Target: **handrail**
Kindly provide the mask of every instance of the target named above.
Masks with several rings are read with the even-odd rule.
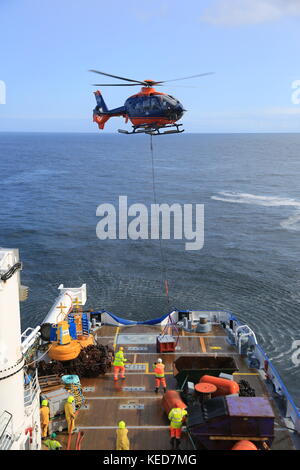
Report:
[[[22,353],[24,354],[35,341],[40,335],[40,326],[38,326],[34,329],[30,327],[25,330],[21,335],[21,345]]]
[[[37,371],[36,369],[35,375],[31,381],[29,383],[24,390],[24,407],[29,406],[33,403],[34,399],[39,391],[39,385]]]
[[[11,427],[12,423],[12,414],[9,412],[5,410],[0,417],[0,419],[4,421],[3,427],[4,426],[2,433],[1,431],[0,440],[0,450],[5,450],[8,448],[7,445],[8,443],[12,443],[12,428],[9,433],[7,431],[9,424]],[[5,422],[5,415],[8,415],[6,419],[6,425]],[[1,421],[0,422],[0,427],[1,425]]]
[[[269,370],[271,368],[273,375],[273,379],[270,380],[276,388],[276,381],[280,388],[282,393],[286,399],[291,408],[290,409],[290,416],[289,416],[294,424],[297,431],[300,431],[300,412],[296,406],[294,401],[281,378],[277,370],[261,346],[257,343],[256,338],[254,332],[255,342],[256,340],[255,346],[255,350],[256,356],[259,360],[259,354],[261,357],[261,359],[268,361]],[[232,316],[231,319],[235,321],[238,326],[235,331],[237,331],[239,327],[243,327],[246,325],[241,325],[239,321],[236,317]],[[253,330],[248,327],[251,331]]]
[[[235,343],[238,348],[238,351],[240,355],[241,353],[241,348],[242,338],[245,337],[252,337],[256,346],[257,342],[256,336],[252,329],[246,324],[245,324],[237,327],[235,331]]]
[[[237,327],[235,331],[236,336],[238,336],[239,330],[242,330],[244,328],[248,330],[248,333],[242,333],[242,335],[248,335],[246,336],[252,335],[254,339],[256,345],[257,343],[257,341],[256,336],[252,329],[246,324],[245,324]]]
[[[278,382],[280,386],[283,395],[284,395],[291,406],[294,412],[294,416],[292,415],[290,416],[295,425],[299,427],[297,429],[299,432],[300,428],[300,412],[296,406],[293,399],[290,394],[280,376],[277,370],[265,352],[259,344],[256,345],[256,346],[258,350],[266,361],[268,361],[268,369],[271,369],[274,376]],[[296,417],[298,421],[298,423],[296,423],[294,417]],[[275,384],[272,379],[272,382],[275,386]]]

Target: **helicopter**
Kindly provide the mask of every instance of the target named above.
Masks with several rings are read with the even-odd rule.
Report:
[[[215,72],[209,72],[187,77],[180,78],[172,80],[156,81],[148,79],[141,81],[127,78],[110,74],[96,70],[89,70],[91,72],[125,81],[131,83],[99,84],[95,84],[92,86],[142,86],[140,92],[129,97],[125,102],[123,106],[109,110],[102,96],[100,89],[94,92],[97,104],[93,111],[93,121],[98,124],[99,129],[104,129],[105,123],[112,117],[120,116],[125,118],[125,124],[130,120],[132,124],[132,131],[118,129],[118,133],[131,134],[145,133],[151,135],[159,135],[185,132],[180,127],[183,125],[176,123],[186,111],[181,103],[174,97],[168,94],[157,91],[153,86],[161,86],[167,82],[189,79],[213,74]]]

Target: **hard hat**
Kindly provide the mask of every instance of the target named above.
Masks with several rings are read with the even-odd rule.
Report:
[[[160,358],[158,358],[157,362],[160,363],[162,363],[162,359]]]
[[[122,346],[118,349],[121,351],[125,350],[124,349]]]
[[[126,423],[124,421],[120,421],[118,424],[118,425],[120,429],[124,429],[126,427]]]
[[[52,433],[50,437],[54,439],[57,437],[56,433]]]
[[[69,396],[67,400],[68,403],[73,403],[74,399],[74,396]]]
[[[42,400],[42,406],[48,406],[48,400],[44,399],[46,400]]]

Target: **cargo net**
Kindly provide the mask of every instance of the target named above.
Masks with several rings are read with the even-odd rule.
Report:
[[[73,397],[74,395],[75,407],[77,409],[81,408],[84,403],[84,397],[83,397],[81,384],[75,384],[72,383],[68,384],[64,384],[64,387]]]
[[[251,387],[249,383],[245,380],[242,380],[238,382],[239,388],[240,386],[239,396],[244,397],[254,397],[256,396],[255,391],[255,389]]]
[[[99,375],[103,375],[111,369],[114,353],[113,349],[110,346],[98,344],[99,345],[90,345],[82,350],[77,358],[69,361],[56,361],[54,360],[50,362],[40,361],[38,364],[38,374],[40,377],[54,374],[59,375],[77,375],[80,377],[96,377]]]

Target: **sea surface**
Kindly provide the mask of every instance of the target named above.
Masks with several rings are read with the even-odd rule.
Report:
[[[129,204],[142,203],[149,207],[154,201],[149,136],[130,136],[114,134],[62,134],[0,133],[0,176],[1,184],[0,225],[0,246],[19,248],[23,264],[22,283],[30,287],[30,298],[22,304],[22,329],[35,326],[43,320],[58,293],[57,288],[61,283],[71,288],[86,283],[88,295],[87,307],[95,309],[105,308],[115,314],[138,320],[154,318],[168,312],[172,306],[182,309],[219,309],[230,310],[254,329],[261,344],[275,364],[298,405],[300,405],[300,366],[292,362],[293,342],[300,339],[300,135],[294,134],[181,134],[153,138],[156,193],[158,203],[205,204],[205,238],[203,250],[186,252],[184,240],[162,240],[162,247],[169,283],[169,305],[164,291],[159,240],[99,240],[96,235],[96,226],[100,219],[96,214],[97,206],[107,202],[117,207],[119,195],[127,195]]]

